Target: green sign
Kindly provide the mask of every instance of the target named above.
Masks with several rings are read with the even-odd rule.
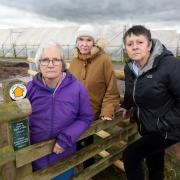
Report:
[[[11,125],[12,132],[12,136],[13,146],[15,151],[30,145],[29,136],[29,130],[28,119],[24,119],[16,122],[13,122]]]

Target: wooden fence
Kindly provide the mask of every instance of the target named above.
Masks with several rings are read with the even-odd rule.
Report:
[[[27,117],[31,112],[31,106],[28,99],[24,99],[16,101],[11,101],[8,94],[10,86],[12,85],[12,82],[3,82],[4,98],[4,103],[0,105],[0,180],[48,180],[67,170],[80,164],[85,160],[90,158],[94,156],[98,157],[95,164],[92,165],[84,170],[77,172],[73,178],[73,179],[78,180],[84,180],[94,176],[100,172],[104,169],[113,164],[123,170],[123,164],[121,160],[122,152],[123,150],[129,142],[134,140],[138,136],[137,131],[135,124],[129,122],[129,119],[123,119],[121,114],[116,114],[114,121],[106,121],[98,120],[92,123],[89,129],[82,135],[80,139],[82,139],[93,134],[97,137],[94,143],[78,151],[74,154],[44,169],[33,172],[31,166],[31,162],[44,156],[50,153],[54,144],[54,140],[50,140],[45,142],[27,146],[18,150],[14,150],[13,138],[14,134],[12,132],[12,124],[21,121]],[[123,80],[123,73],[116,71],[117,78]]]

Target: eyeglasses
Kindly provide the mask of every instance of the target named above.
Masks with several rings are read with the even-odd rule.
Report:
[[[60,65],[60,64],[62,60],[61,59],[53,58],[54,59],[44,58],[46,59],[41,59],[39,60],[41,65],[44,66],[48,66],[50,63],[51,61],[53,65],[56,66]]]

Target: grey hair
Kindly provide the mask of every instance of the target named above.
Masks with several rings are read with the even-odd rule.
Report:
[[[54,46],[58,48],[60,53],[60,57],[62,62],[62,70],[63,72],[67,70],[66,68],[66,64],[64,60],[64,57],[62,48],[58,42],[54,41],[48,41],[41,43],[38,49],[37,50],[35,57],[35,60],[34,58],[36,65],[36,70],[40,71],[39,70],[40,60],[42,57],[43,51],[48,48],[50,47],[54,47]]]

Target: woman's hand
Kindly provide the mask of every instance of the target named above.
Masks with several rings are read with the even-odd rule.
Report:
[[[113,119],[110,117],[103,116],[102,115],[101,120],[108,120],[108,121]]]
[[[57,154],[61,153],[65,150],[57,143],[56,142],[53,148],[53,152]]]
[[[127,114],[128,110],[124,108],[120,107],[119,110],[118,108],[116,112],[122,112],[122,114],[123,118],[127,116]]]

